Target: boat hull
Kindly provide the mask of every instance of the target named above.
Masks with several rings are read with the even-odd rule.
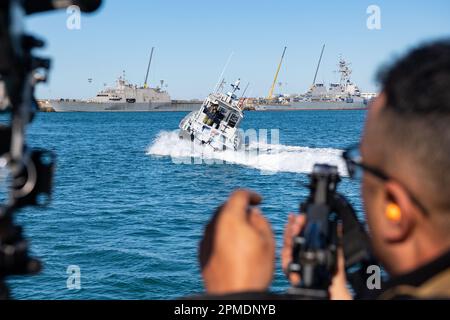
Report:
[[[185,116],[185,118],[179,123],[179,138],[185,140],[195,142],[197,142],[202,145],[206,145],[210,147],[215,151],[220,150],[222,151],[227,149],[236,150],[241,146],[241,138],[238,130],[237,134],[231,137],[224,135],[218,130],[213,128],[205,123],[201,123],[196,120],[200,111],[194,111]]]
[[[281,104],[267,105],[260,105],[258,110],[362,110],[367,109],[367,104],[363,102],[322,102],[302,101],[297,102],[292,102],[285,105]]]
[[[51,100],[50,103],[51,108],[56,112],[148,112],[171,111],[190,111],[197,110],[201,105],[201,103],[175,103],[171,102],[151,103],[98,103],[78,101],[63,101]]]

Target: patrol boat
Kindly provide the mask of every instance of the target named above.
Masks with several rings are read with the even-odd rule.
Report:
[[[242,103],[242,99],[237,98],[236,92],[240,90],[240,78],[233,84],[231,84],[232,90],[226,93],[221,92],[224,84],[224,81],[219,85],[217,90],[206,98],[199,110],[190,113],[179,123],[179,138],[185,139],[205,145],[210,146],[214,151],[231,149],[232,150],[238,150],[242,143],[242,138],[239,130],[239,126],[243,118]]]

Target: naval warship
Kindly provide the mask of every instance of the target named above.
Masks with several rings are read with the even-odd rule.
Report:
[[[314,83],[306,93],[302,95],[291,97],[288,102],[291,109],[325,109],[329,110],[336,109],[367,109],[368,100],[361,96],[361,92],[357,85],[351,81],[350,76],[352,72],[350,65],[343,57],[340,57],[338,66],[339,66],[340,79],[339,83],[331,83],[327,89],[323,83]]]
[[[147,84],[148,76],[153,55],[153,49],[152,47],[146,75],[143,87],[128,82],[125,77],[125,72],[117,79],[115,87],[106,88],[97,93],[95,97],[86,100],[72,99],[64,99],[48,100],[47,105],[57,112],[111,112],[130,111],[134,112],[139,111],[191,111],[195,110],[201,105],[201,101],[194,101],[172,100],[168,92],[163,89],[165,81],[161,80],[160,86],[152,88]]]
[[[341,75],[338,83],[330,83],[328,89],[324,83],[316,83],[317,73],[319,69],[325,45],[322,48],[322,49],[312,85],[306,93],[302,94],[287,96],[280,95],[274,98],[272,95],[280,67],[284,56],[284,52],[277,71],[271,90],[267,99],[263,99],[256,107],[256,110],[351,110],[366,109],[370,100],[363,95],[358,87],[351,79],[351,75],[352,71],[350,67],[350,63],[341,56],[339,59],[337,72]]]

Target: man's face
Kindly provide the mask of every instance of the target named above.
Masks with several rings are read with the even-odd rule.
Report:
[[[370,230],[372,240],[372,244],[376,254],[381,261],[385,262],[384,258],[389,256],[389,248],[386,248],[386,244],[383,240],[384,214],[386,207],[387,200],[384,190],[384,183],[378,178],[369,173],[365,172],[362,181],[362,193],[367,222]],[[372,104],[368,112],[363,137],[361,143],[361,151],[363,162],[368,165],[376,168],[383,169],[381,166],[384,155],[383,148],[384,133],[379,129],[380,113],[385,104],[385,96],[381,93]]]

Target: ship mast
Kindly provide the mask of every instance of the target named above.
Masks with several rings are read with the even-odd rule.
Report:
[[[352,71],[350,68],[350,64],[341,56],[340,55],[339,64],[339,71],[337,71],[341,74],[340,81],[340,85],[343,91],[344,89],[344,92],[350,82],[350,76],[352,72]]]
[[[272,99],[273,95],[274,88],[276,83],[279,72],[282,64],[287,47],[285,45],[279,64],[274,78],[273,83],[269,92],[267,99],[270,100]]]
[[[148,88],[148,86],[147,82],[150,68],[152,60],[154,49],[154,47],[152,47],[150,56],[148,65],[145,79],[144,84],[144,88]]]
[[[316,79],[318,72],[321,62],[323,54],[325,47],[325,43],[322,48],[320,56],[317,67],[315,73],[313,81],[312,86],[314,86],[316,82]]]

